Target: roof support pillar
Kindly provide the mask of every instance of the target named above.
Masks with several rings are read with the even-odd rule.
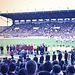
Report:
[[[13,21],[13,26],[15,24],[15,20],[11,20]]]
[[[63,18],[63,23],[66,23],[64,21],[66,20]]]
[[[49,23],[51,23],[51,19],[49,19]]]
[[[39,24],[39,19],[37,19],[37,24]]]
[[[45,23],[45,19],[43,19],[43,25]]]
[[[19,23],[20,25],[20,21],[19,19]]]
[[[7,27],[8,25],[8,17],[7,19]]]
[[[31,20],[31,25],[32,23],[32,18]]]
[[[72,18],[70,18],[70,22],[72,22]]]
[[[56,22],[58,22],[58,18],[56,18]]]
[[[26,25],[26,20],[24,20],[25,22]]]

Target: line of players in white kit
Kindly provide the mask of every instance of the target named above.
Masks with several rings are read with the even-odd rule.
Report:
[[[51,48],[48,44],[47,50],[49,53],[52,49],[53,52],[57,50],[62,51],[60,52],[65,52],[65,49],[68,53],[69,52],[73,49],[74,49],[74,46],[67,45],[69,46],[61,45],[57,45],[57,48],[54,44],[51,50]]]

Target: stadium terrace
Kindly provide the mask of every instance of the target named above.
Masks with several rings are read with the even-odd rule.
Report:
[[[11,13],[0,13],[0,16],[6,17],[7,19],[7,26],[3,27],[2,25],[0,28],[0,36],[6,38],[20,37],[24,38],[25,37],[43,36],[46,37],[59,39],[58,37],[60,36],[62,39],[67,38],[68,38],[72,41],[74,41],[74,37],[75,33],[74,30],[75,32],[75,10],[61,10],[59,11],[41,11],[37,12],[39,11],[35,12],[27,12]],[[8,26],[8,21],[9,23],[8,19],[11,19],[12,21],[12,25],[10,26]]]

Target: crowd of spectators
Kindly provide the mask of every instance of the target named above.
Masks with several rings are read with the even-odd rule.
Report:
[[[61,36],[63,38],[71,36],[72,38],[75,34],[75,23],[69,22],[62,23],[58,23],[52,22],[54,23],[48,23],[34,24],[30,23],[26,24],[20,24],[16,25],[8,26],[8,29],[7,27],[5,31],[2,29],[0,29],[4,31],[1,33],[0,34],[7,38],[14,37],[22,37],[35,36]]]
[[[65,63],[62,59],[61,61],[56,60],[52,60],[52,63],[49,59],[47,54],[46,57],[46,58],[45,62],[41,61],[43,60],[42,57],[43,57],[41,54],[40,58],[40,62],[38,62],[38,58],[35,54],[35,58],[34,56],[33,59],[28,58],[30,57],[26,57],[26,58],[23,62],[23,58],[21,57],[19,57],[19,59],[17,61],[13,59],[8,58],[10,59],[6,58],[8,57],[4,58],[2,59],[4,60],[0,60],[0,75],[75,75],[75,64],[68,64],[70,63],[66,64]]]
[[[10,58],[8,58],[6,57],[1,60],[0,61],[0,75],[75,75],[75,50],[74,46],[72,50],[67,52],[68,51],[62,51],[61,53],[61,50],[62,48],[59,50],[54,51],[54,47],[55,47],[53,44],[53,50],[52,59],[50,53],[48,52],[45,53],[45,50],[43,53],[42,51],[39,58],[37,53],[35,53],[35,55],[31,60],[31,57],[29,57],[30,52],[27,53],[27,51],[24,46],[28,46],[27,45],[13,45],[11,46],[10,44],[10,47],[7,45],[7,53],[10,53],[8,52],[10,48],[10,51],[10,52],[15,50],[15,47],[17,51],[19,47],[20,46],[21,48],[20,49],[22,48],[21,52],[23,53],[19,54],[19,59],[17,60],[14,59],[14,56],[13,56]],[[34,46],[34,49],[32,50],[37,51],[38,47],[42,47],[42,49],[45,48],[43,49],[47,49],[47,45],[46,48],[44,44],[41,45],[43,46],[37,46],[37,49],[35,44]],[[64,55],[64,59],[61,57],[63,57],[62,52]],[[1,44],[1,48],[0,46],[1,50],[3,46]],[[56,51],[57,53],[59,55],[56,55]],[[58,44],[57,47],[59,48]],[[59,46],[61,47],[63,46]],[[29,49],[28,51],[30,51]],[[63,47],[64,49],[64,46]]]

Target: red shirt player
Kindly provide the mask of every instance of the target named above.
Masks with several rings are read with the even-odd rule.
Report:
[[[31,54],[33,54],[33,45],[31,45]]]
[[[13,58],[14,53],[12,49],[10,53],[12,60]]]
[[[30,54],[30,45],[28,45],[28,54]]]
[[[27,46],[26,44],[24,49],[27,51]]]
[[[7,45],[6,49],[7,47],[7,55],[9,52],[9,46]]]
[[[24,49],[24,45],[22,45],[22,51]]]

